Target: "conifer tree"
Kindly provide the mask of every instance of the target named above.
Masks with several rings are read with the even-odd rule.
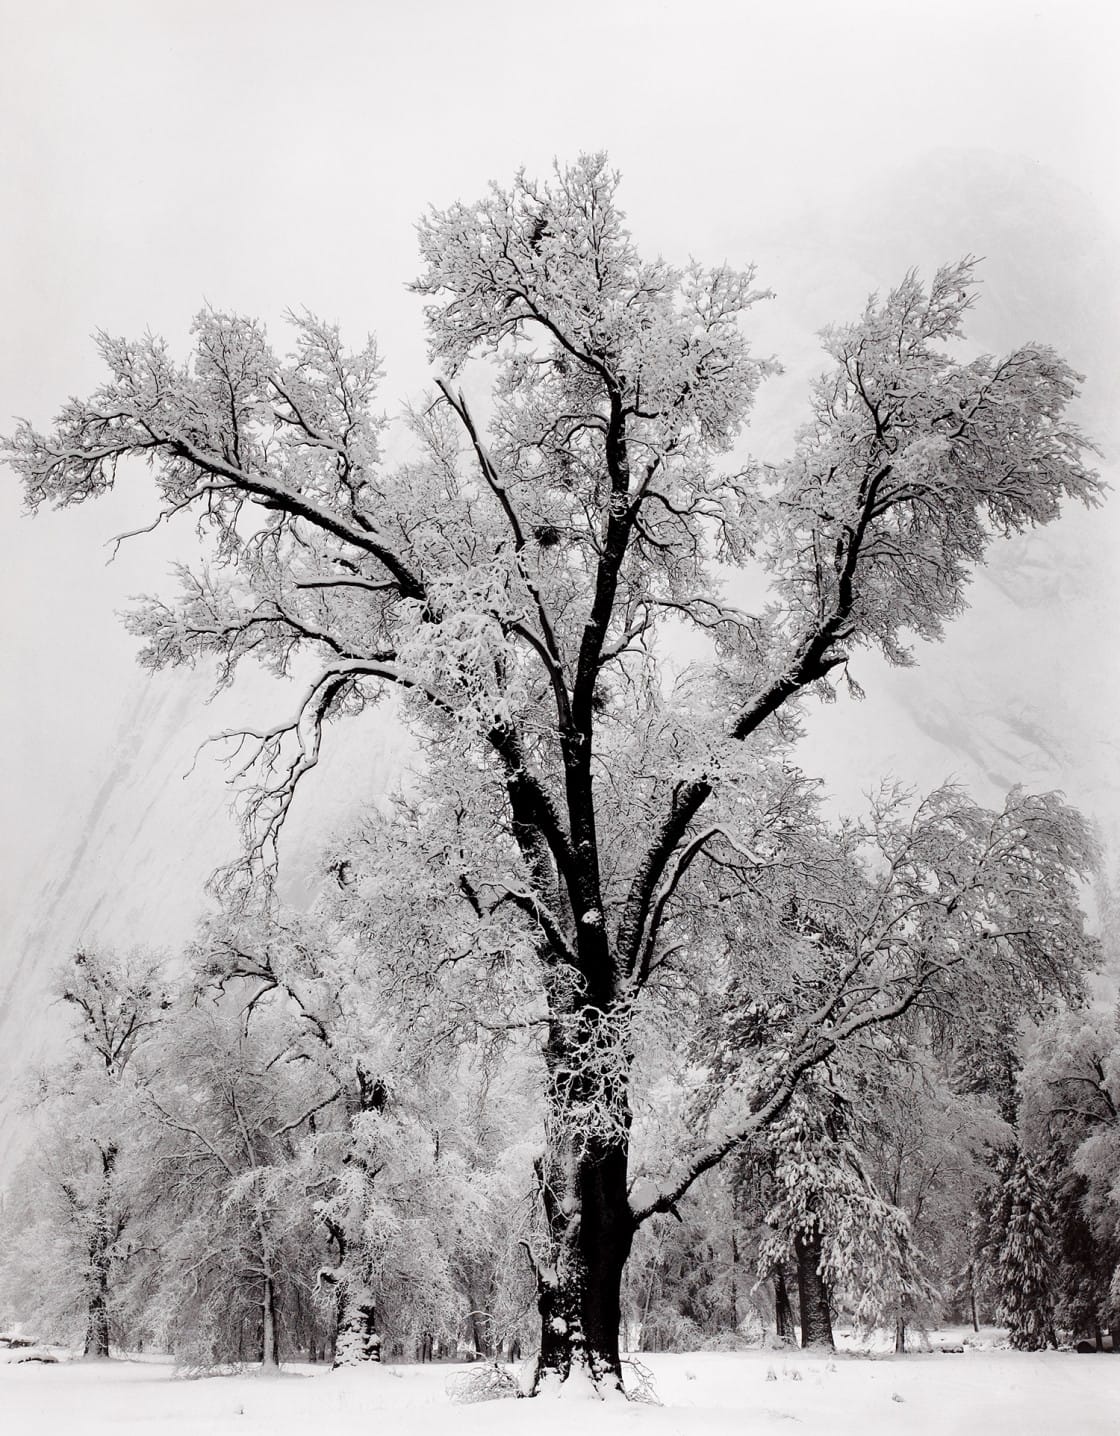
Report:
[[[1057,1347],[1053,1307],[1054,1265],[1051,1206],[1044,1179],[1030,1156],[1019,1148],[1010,1155],[1004,1167],[994,1215],[996,1224],[995,1273],[1000,1295],[1000,1314],[1009,1327],[1011,1345],[1022,1350],[1038,1350],[1048,1345]]]

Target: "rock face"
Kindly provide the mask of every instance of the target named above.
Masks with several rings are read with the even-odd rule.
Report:
[[[989,563],[971,586],[969,611],[951,626],[943,645],[919,645],[914,669],[894,669],[865,656],[853,668],[869,697],[863,705],[842,702],[811,717],[803,761],[809,771],[821,771],[846,807],[886,772],[923,788],[954,777],[993,803],[1015,782],[1037,789],[1058,788],[1099,823],[1115,868],[1120,839],[1120,740],[1113,717],[1120,702],[1120,657],[1109,637],[1120,605],[1120,505],[1112,498],[1096,511],[1070,508],[1057,525],[994,544]],[[859,195],[835,219],[837,282],[851,289],[853,272],[881,290],[914,264],[924,271],[968,252],[981,257],[982,292],[966,327],[975,350],[997,352],[1034,340],[1053,345],[1086,377],[1077,418],[1101,449],[1100,469],[1113,483],[1120,430],[1109,389],[1120,364],[1120,278],[1114,261],[1115,245],[1082,194],[1032,162],[980,152],[943,152],[924,157],[877,193]],[[825,281],[810,282],[815,324],[825,321]],[[797,285],[792,272],[782,291]]]
[[[7,571],[33,543],[25,580],[41,595],[14,644],[0,709],[0,743],[16,758],[0,882],[0,1092],[0,1175],[15,1138],[20,1074],[49,1044],[57,1020],[47,1000],[49,973],[82,940],[179,949],[204,909],[204,880],[237,846],[226,775],[210,749],[193,762],[202,739],[231,725],[285,714],[292,702],[271,679],[251,675],[208,707],[209,676],[198,671],[140,675],[111,615],[138,589],[166,586],[164,571],[103,570],[96,541],[137,522],[134,511],[106,517],[117,496],[85,512],[2,529]],[[972,609],[954,624],[945,645],[924,645],[915,668],[900,671],[864,654],[852,665],[869,698],[808,711],[802,766],[821,775],[843,809],[859,807],[864,792],[887,775],[925,789],[953,776],[992,802],[1014,782],[1062,790],[1099,822],[1115,849],[1120,834],[1120,742],[1111,716],[1120,709],[1120,667],[1111,635],[1120,606],[1120,504],[1093,513],[1071,512],[1058,526],[996,546],[991,565],[972,587]],[[998,351],[1035,338],[1055,345],[1087,376],[1081,422],[1106,450],[1115,452],[1116,424],[1106,388],[1120,367],[1115,247],[1080,195],[1029,162],[971,152],[934,154],[825,215],[808,211],[769,235],[728,222],[717,237],[731,259],[752,258],[778,298],[758,311],[757,351],[779,354],[787,372],[765,386],[745,447],[765,458],[778,458],[804,416],[805,382],[823,364],[814,331],[860,310],[870,288],[887,288],[914,264],[925,271],[968,252],[984,255],[984,290],[969,329],[977,347]],[[389,709],[336,729],[292,816],[285,857],[290,892],[305,895],[317,845],[348,812],[393,786],[409,748]],[[37,700],[47,670],[58,661],[73,678],[62,699]],[[82,621],[68,631],[59,657],[59,585]]]
[[[62,961],[81,943],[150,947],[173,955],[186,944],[208,905],[205,886],[214,869],[237,855],[239,839],[226,772],[217,745],[200,747],[208,737],[238,723],[285,715],[294,697],[272,677],[247,671],[237,690],[207,704],[213,685],[209,675],[198,670],[148,675],[132,668],[121,694],[114,729],[88,757],[89,781],[70,804],[59,802],[51,835],[22,853],[14,842],[4,884],[6,908],[0,964],[0,1180],[18,1144],[22,1076],[49,1053],[63,1022],[50,997],[52,975]],[[336,744],[295,804],[285,841],[286,895],[298,903],[310,892],[317,851],[348,813],[393,788],[408,742],[389,709],[353,721],[345,746]]]

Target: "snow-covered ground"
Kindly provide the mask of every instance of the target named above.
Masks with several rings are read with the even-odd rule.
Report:
[[[16,1364],[12,1351],[0,1365],[0,1430],[10,1436],[249,1436],[499,1436],[723,1436],[923,1436],[1116,1436],[1120,1431],[1120,1355],[1029,1354],[989,1349],[963,1353],[825,1357],[794,1351],[644,1356],[661,1405],[545,1399],[464,1404],[452,1399],[457,1388],[478,1374],[479,1367],[387,1366],[347,1372],[296,1366],[269,1380],[252,1373],[191,1379],[160,1360]]]

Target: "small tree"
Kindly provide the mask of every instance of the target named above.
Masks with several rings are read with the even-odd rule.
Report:
[[[183,1360],[199,1365],[259,1359],[264,1374],[279,1369],[284,1328],[296,1287],[310,1293],[322,1246],[317,1247],[309,1185],[318,1174],[304,1153],[312,1117],[335,1095],[316,1072],[282,1061],[285,1047],[271,1036],[263,1019],[249,1032],[233,1006],[208,1002],[179,1009],[152,1058],[144,1089],[145,1135],[154,1153],[150,1241],[159,1253],[146,1316],[159,1337]]]
[[[766,1134],[771,1154],[772,1200],[766,1214],[768,1232],[759,1254],[762,1274],[781,1268],[792,1259],[797,1265],[802,1346],[834,1347],[831,1313],[833,1298],[842,1299],[861,1325],[872,1325],[887,1317],[900,1322],[929,1302],[930,1286],[906,1213],[878,1189],[860,1148],[856,1123],[866,1123],[870,1114],[854,1112],[841,1093],[824,1082],[804,1083],[788,1109]]]
[[[626,230],[605,158],[590,156],[540,186],[520,173],[511,188],[427,214],[420,226],[423,295],[438,389],[411,416],[416,456],[392,471],[382,461],[375,346],[348,354],[333,326],[296,317],[294,354],[278,359],[257,322],[207,310],[196,319],[193,360],[177,364],[159,339],[99,341],[111,376],[91,399],[70,401],[50,436],[23,425],[6,447],[32,505],[79,503],[110,488],[122,460],[149,462],[163,518],[194,511],[215,561],[184,572],[178,600],[148,602],[133,620],[152,668],[215,656],[226,680],[249,654],[286,673],[302,654],[315,671],[292,718],[235,738],[256,781],[246,810],[250,859],[271,859],[297,784],[316,764],[327,719],[367,707],[391,686],[427,747],[431,782],[464,814],[461,874],[474,898],[477,932],[519,915],[545,1005],[548,1120],[539,1182],[546,1238],[535,1256],[542,1327],[540,1378],[562,1383],[574,1368],[617,1386],[620,1282],[636,1228],[782,1109],[822,1048],[816,1036],[756,1095],[723,1137],[692,1152],[647,1201],[630,1205],[630,1038],[635,1014],[691,900],[689,872],[754,840],[791,733],[791,704],[828,686],[862,645],[908,662],[907,637],[940,637],[992,537],[1054,520],[1065,497],[1093,500],[1100,486],[1084,462],[1086,443],[1065,415],[1077,378],[1053,351],[1030,343],[1002,359],[950,357],[971,300],[972,263],[940,269],[927,291],[914,275],[824,338],[830,368],[813,386],[809,421],[777,470],[733,461],[733,448],[766,365],[752,359],[741,324],[760,297],[752,272],[643,260]],[[657,634],[671,619],[712,647],[709,664],[674,691],[659,666]],[[771,588],[761,614],[740,612],[723,592],[720,564],[745,565],[753,554]],[[488,434],[459,385],[466,373],[492,382]]]
[[[507,1223],[531,1181],[531,1155],[513,1129],[526,1110],[510,1092],[511,1062],[499,1065],[501,1033],[464,1032],[452,1014],[468,998],[444,986],[442,993],[414,967],[392,961],[393,954],[415,934],[399,904],[392,912],[377,899],[378,921],[392,925],[394,911],[404,930],[382,944],[359,896],[361,841],[352,838],[347,859],[324,855],[328,885],[312,913],[240,906],[211,923],[196,951],[196,968],[202,985],[242,1001],[248,1027],[267,1019],[269,1039],[282,1047],[286,1063],[320,1075],[325,1095],[301,1149],[330,1258],[317,1273],[319,1293],[337,1317],[336,1365],[379,1359],[383,1342],[459,1337],[465,1313],[474,1339],[489,1348],[496,1323],[504,1330],[512,1324],[509,1306],[523,1259]],[[423,876],[418,873],[419,893],[406,878],[402,893],[420,910],[427,906]],[[370,961],[370,946],[383,960]]]
[[[1111,1331],[1114,1349],[1120,1349],[1120,1215],[1116,1194],[1120,1188],[1120,1027],[1115,1013],[1077,1009],[1058,1013],[1040,1028],[1026,1054],[1023,1070],[1022,1128],[1044,1166],[1051,1192],[1055,1270],[1055,1303],[1058,1320],[1078,1334],[1093,1337],[1100,1346],[1102,1327]]]
[[[108,1358],[114,1320],[115,1288],[128,1255],[130,1226],[135,1222],[146,1157],[136,1139],[135,1058],[151,1041],[169,1006],[159,960],[142,952],[115,953],[89,947],[76,951],[57,976],[57,995],[75,1019],[66,1057],[43,1076],[37,1096],[38,1140],[17,1181],[20,1231],[4,1247],[10,1285],[23,1288],[18,1297],[30,1314],[40,1313],[54,1330],[68,1336],[69,1319],[80,1312],[84,1326],[83,1349],[87,1358]]]

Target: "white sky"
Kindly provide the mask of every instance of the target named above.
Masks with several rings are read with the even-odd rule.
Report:
[[[829,206],[838,215],[834,282],[853,306],[861,302],[867,263],[845,251],[846,235],[860,231],[866,255],[876,252],[856,210],[929,152],[981,151],[1018,182],[1037,171],[1077,187],[1098,264],[1120,222],[1117,28],[1111,5],[1027,0],[680,3],[480,3],[476,0],[316,0],[161,0],[1,4],[0,168],[0,429],[18,415],[45,425],[65,395],[88,390],[100,378],[89,335],[97,327],[131,335],[149,326],[180,345],[202,300],[263,315],[275,329],[289,304],[340,318],[353,337],[375,330],[388,363],[387,409],[428,381],[418,303],[403,288],[418,268],[412,225],[425,205],[476,196],[490,178],[506,182],[520,163],[535,173],[584,149],[606,148],[624,176],[623,203],[645,248],[742,264],[769,243],[792,312],[810,329],[844,312],[815,313],[812,296],[830,289]],[[102,542],[144,513],[125,492],[80,512],[22,520],[11,481],[0,483],[0,746],[5,754],[0,905],[33,901],[34,876],[66,853],[101,778],[131,678],[131,643],[112,618],[131,593],[165,584],[168,541],[134,544],[107,570]],[[1077,331],[1063,296],[1075,278],[1084,294],[1093,276],[1065,274],[1056,291],[1017,297]],[[979,629],[941,663],[991,665],[990,646]],[[1101,728],[1116,688],[1116,664],[1093,681]],[[888,757],[929,739],[906,727],[879,736]],[[810,234],[775,247],[773,237],[809,211],[819,216]],[[1101,413],[1115,374],[1092,376]],[[932,233],[944,201],[934,186],[926,196]],[[841,747],[858,731],[847,718],[834,729]],[[975,209],[980,248],[986,219],[982,193]],[[799,272],[799,241],[813,261]]]

